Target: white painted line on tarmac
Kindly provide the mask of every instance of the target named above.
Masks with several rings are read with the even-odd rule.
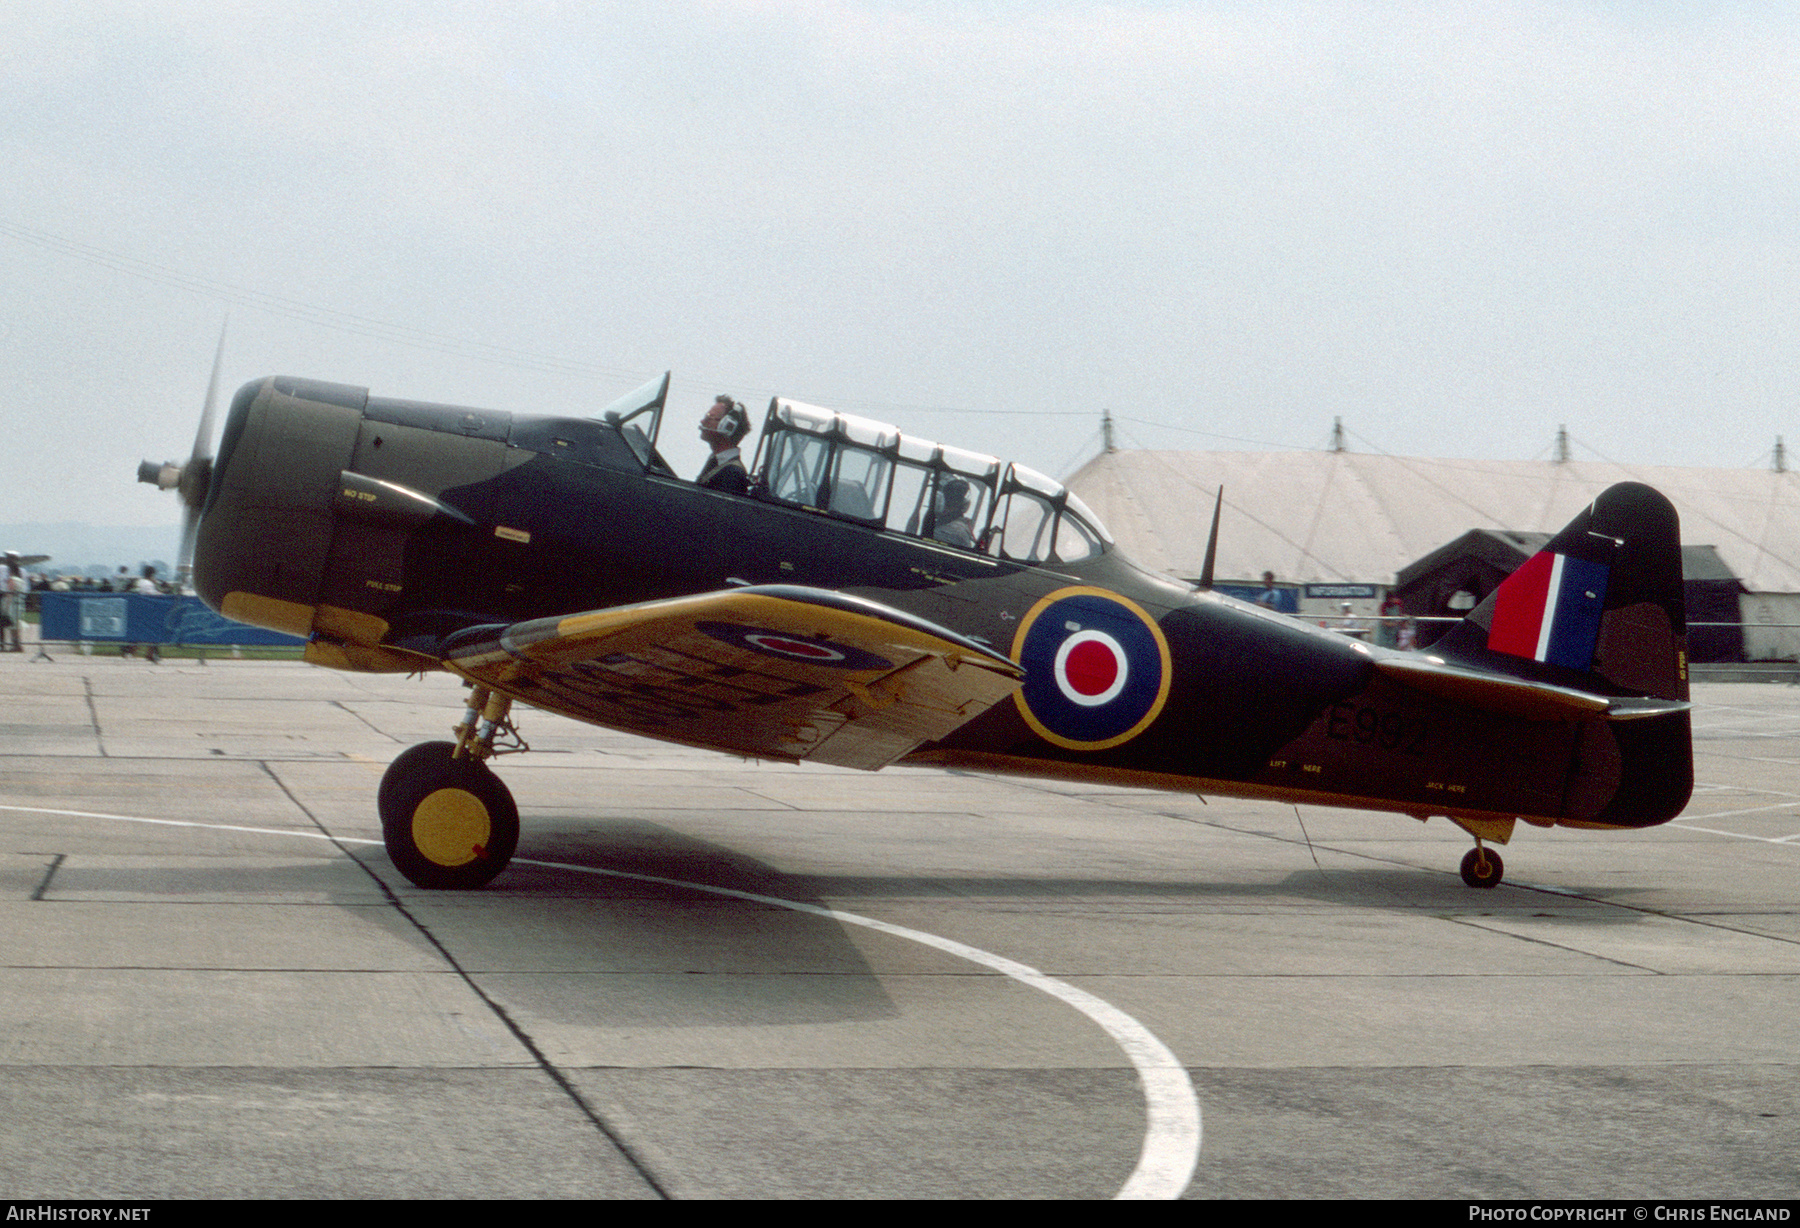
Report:
[[[1800,840],[1800,833],[1772,837],[1697,826],[1684,815],[1672,820],[1671,826],[1681,830],[1775,844],[1790,844]],[[1767,805],[1691,816],[1697,820],[1711,821],[1723,818],[1765,813],[1782,810],[1793,810],[1800,801],[1791,800]],[[1741,786],[1696,782],[1697,788],[1713,792],[1729,790],[1747,791]],[[1779,790],[1759,789],[1746,790],[1753,794],[1772,795],[1800,799],[1800,794],[1786,794]]]
[[[1696,815],[1691,817],[1710,820],[1721,818],[1763,813],[1780,810],[1793,810],[1800,803],[1794,799],[1760,806]],[[1688,817],[1684,815],[1679,817],[1678,820]]]
[[[756,902],[871,929],[926,945],[992,970],[1064,1002],[1093,1021],[1120,1047],[1137,1072],[1146,1102],[1146,1132],[1137,1166],[1114,1198],[1121,1200],[1164,1200],[1180,1198],[1196,1170],[1203,1141],[1201,1113],[1197,1095],[1185,1069],[1172,1052],[1143,1024],[1103,999],[1021,963],[948,938],[845,911],[734,889],[644,874],[516,857],[515,863],[656,884]],[[0,804],[0,811],[31,813],[379,846],[380,840],[332,836],[326,833]]]
[[[1776,837],[1772,837],[1725,830],[1700,827],[1677,820],[1670,825],[1678,829],[1706,834],[1713,834],[1733,838],[1751,840],[1768,843],[1787,843],[1794,840],[1799,833]]]
[[[319,832],[290,829],[275,829],[148,817],[25,806],[0,805],[0,811],[44,814],[110,820],[135,823],[303,838],[329,841],[336,839],[348,843],[380,845],[381,841],[349,837],[335,837]]]
[[[845,911],[745,891],[637,873],[515,857],[519,863],[694,890],[780,907],[882,932],[934,948],[991,969],[1060,1000],[1090,1018],[1112,1038],[1136,1068],[1146,1100],[1147,1129],[1138,1164],[1116,1199],[1172,1199],[1181,1196],[1196,1169],[1202,1142],[1201,1116],[1197,1095],[1184,1067],[1158,1038],[1134,1018],[1100,998],[1021,963],[948,938]]]

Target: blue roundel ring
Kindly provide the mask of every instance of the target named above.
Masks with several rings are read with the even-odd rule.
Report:
[[[1135,603],[1102,589],[1079,585],[1054,591],[1039,601],[1020,622],[1011,651],[1026,673],[1022,688],[1013,695],[1019,712],[1034,732],[1055,745],[1073,750],[1100,750],[1119,745],[1138,735],[1156,719],[1167,700],[1172,674],[1168,645],[1158,625]]]

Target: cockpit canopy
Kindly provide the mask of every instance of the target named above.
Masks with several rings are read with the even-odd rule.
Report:
[[[1113,540],[1091,511],[1059,483],[1024,466],[904,435],[892,426],[777,397],[768,411],[753,470],[753,489],[759,497],[963,549],[1020,562],[1075,562],[1101,553]]]
[[[1114,541],[1094,513],[1062,484],[1022,465],[905,435],[893,426],[778,397],[771,402],[751,472],[751,496],[962,549],[1022,563],[1073,563],[1102,553]],[[600,416],[618,430],[648,472],[675,476],[654,448],[670,381],[667,374],[605,407]]]

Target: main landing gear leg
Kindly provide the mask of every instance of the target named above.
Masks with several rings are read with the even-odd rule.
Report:
[[[1504,874],[1504,865],[1498,853],[1488,848],[1477,838],[1476,847],[1468,852],[1461,862],[1460,870],[1464,883],[1473,888],[1494,888],[1501,882]]]
[[[409,748],[393,761],[383,778],[377,795],[386,848],[394,865],[415,885],[429,889],[468,889],[483,886],[505,868],[517,847],[519,823],[515,802],[485,761],[496,753],[495,736],[503,732],[511,737],[510,752],[527,749],[509,720],[510,698],[476,685],[454,742],[428,742]]]

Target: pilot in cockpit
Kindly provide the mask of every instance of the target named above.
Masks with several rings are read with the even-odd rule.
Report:
[[[748,492],[748,474],[738,446],[750,429],[749,415],[744,406],[725,394],[720,394],[702,419],[699,429],[700,436],[713,450],[696,480],[697,484],[707,488],[742,495]]]
[[[940,487],[938,498],[939,505],[932,536],[937,541],[967,549],[975,549],[976,541],[969,515],[969,482],[960,478],[951,478]]]

